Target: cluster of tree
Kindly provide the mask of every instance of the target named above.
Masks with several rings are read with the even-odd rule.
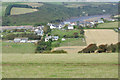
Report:
[[[33,33],[26,33],[16,34],[10,33],[8,34],[2,37],[4,38],[1,39],[8,40],[12,40],[17,37],[27,37],[31,40],[41,40],[41,36],[39,36]]]
[[[42,40],[37,43],[37,47],[35,51],[35,53],[41,53],[45,51],[50,51],[52,49],[51,46],[51,41],[45,42]]]
[[[95,53],[93,52],[100,53],[109,53],[120,52],[120,42],[116,43],[118,44],[113,44],[109,45],[105,44],[107,45],[101,45],[97,46],[96,44],[91,44],[82,50],[77,53]]]
[[[6,16],[10,15],[12,7],[13,8],[14,7],[27,8],[32,8],[32,6],[20,4],[11,4],[13,5],[8,5],[5,11],[5,16]]]
[[[45,34],[51,33],[51,30],[49,26],[45,26],[43,29]]]
[[[103,6],[95,7],[89,7],[91,6],[80,8],[81,9],[77,8],[69,8],[62,5],[57,5],[46,3],[47,4],[42,5],[44,6],[38,7],[38,11],[31,13],[26,13],[28,14],[13,16],[5,17],[1,18],[3,19],[3,23],[5,23],[2,25],[14,25],[29,24],[33,24],[41,22],[42,23],[47,23],[52,21],[53,22],[59,22],[66,19],[73,17],[81,17],[79,16],[83,14],[82,12],[84,11],[90,15],[94,15],[105,14],[109,13],[110,14],[117,14],[118,8],[117,10],[118,5],[106,4],[101,5]],[[10,10],[9,8],[7,13],[6,11],[6,15],[9,15],[10,13],[9,9]],[[105,12],[101,11],[104,9],[107,11]],[[17,19],[19,20],[16,20]]]

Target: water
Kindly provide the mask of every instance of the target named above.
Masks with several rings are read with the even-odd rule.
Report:
[[[94,15],[92,16],[84,16],[80,17],[72,18],[65,20],[65,22],[77,22],[78,21],[83,22],[88,19],[97,18],[94,20],[98,20],[102,18],[103,18],[107,19],[105,18],[110,18],[110,15]]]

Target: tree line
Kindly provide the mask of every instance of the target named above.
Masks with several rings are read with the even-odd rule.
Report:
[[[91,44],[87,46],[87,47],[77,53],[111,53],[120,52],[120,42],[117,42],[119,43],[109,45],[105,44],[100,45],[98,46],[95,44]]]
[[[8,5],[5,11],[5,16],[9,16],[11,12],[11,10],[13,7],[26,8],[32,8],[32,6],[20,4],[11,4],[13,5]]]

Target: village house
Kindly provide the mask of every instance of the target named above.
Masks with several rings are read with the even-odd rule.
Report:
[[[57,41],[59,38],[59,36],[49,36],[45,37],[45,42],[48,42],[51,38],[52,40],[53,41]]]
[[[102,20],[98,20],[97,23],[104,23],[104,21]]]
[[[28,38],[14,38],[14,42],[17,43],[26,43],[28,40]]]
[[[65,22],[67,21],[63,22],[66,26],[66,24],[72,24],[69,22]]]
[[[43,30],[44,26],[39,26],[37,27],[33,27],[33,31],[36,32],[34,33],[40,36],[43,36],[44,35],[44,31]]]
[[[50,29],[55,29],[57,27],[53,24],[51,24],[50,27]]]
[[[68,30],[73,30],[74,28],[72,25],[68,25]]]
[[[67,39],[63,38],[60,40],[64,41]]]

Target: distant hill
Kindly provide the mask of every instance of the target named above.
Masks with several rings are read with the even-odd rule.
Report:
[[[107,14],[117,14],[118,9],[117,8],[118,5],[107,4],[103,4],[96,6],[98,7],[91,5],[93,6],[89,5],[81,7],[74,8],[66,7],[63,5],[58,5],[46,3],[44,3],[44,5],[40,7],[36,8],[38,9],[38,11],[30,13],[18,15],[14,15],[13,17],[13,15],[7,16],[8,17],[3,16],[3,25],[29,25],[27,24],[32,25],[38,23],[45,23],[52,22],[54,23],[59,22],[68,18],[75,17],[83,16],[86,15],[82,13],[85,12],[87,13],[85,14],[92,15]],[[105,12],[103,12],[103,9],[107,11]]]

